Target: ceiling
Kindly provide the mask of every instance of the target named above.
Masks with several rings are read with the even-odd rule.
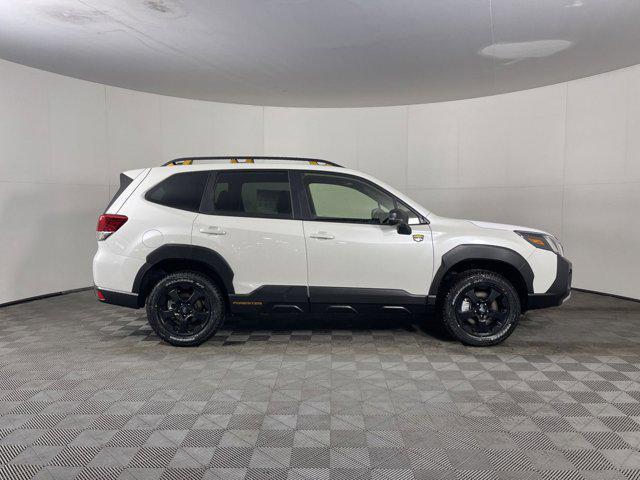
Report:
[[[180,97],[260,105],[329,107],[394,105],[432,102],[489,95],[556,83],[640,63],[640,1],[636,0],[0,0],[0,58],[77,78],[133,89]]]

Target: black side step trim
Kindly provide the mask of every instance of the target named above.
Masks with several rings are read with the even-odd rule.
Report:
[[[313,287],[309,287],[310,303],[316,303],[339,304],[367,304],[390,305],[426,305],[427,295],[414,295],[400,289],[364,288],[344,287]]]
[[[353,307],[349,305],[328,305],[326,308],[326,312],[329,313],[348,313],[355,314],[359,312]]]
[[[286,313],[303,313],[309,311],[309,306],[307,290],[307,286],[269,285],[264,285],[248,294],[235,294],[229,295],[229,300],[230,308],[233,313],[248,313],[263,312]]]
[[[399,289],[358,288],[346,287],[316,287],[277,285],[265,285],[248,294],[234,294],[228,295],[231,313],[305,313],[309,312],[320,313],[378,313],[385,312],[424,313],[427,309],[427,295],[414,295]]]
[[[277,304],[272,306],[271,310],[275,313],[304,313],[304,310],[297,305]]]
[[[394,305],[395,306],[386,305],[381,307],[381,309],[386,312],[390,312],[401,313],[409,314],[411,313],[406,307],[402,306]]]

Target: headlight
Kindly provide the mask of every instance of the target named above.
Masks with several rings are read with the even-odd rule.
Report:
[[[535,247],[551,251],[561,256],[564,254],[562,245],[557,238],[552,235],[548,235],[534,232],[520,231],[514,231],[529,243]]]

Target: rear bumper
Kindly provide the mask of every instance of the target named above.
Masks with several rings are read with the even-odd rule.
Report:
[[[95,291],[99,301],[109,304],[131,308],[140,308],[138,294],[112,291],[95,287]]]
[[[570,297],[571,291],[572,269],[572,264],[564,257],[557,255],[557,266],[556,277],[553,283],[550,287],[547,292],[538,294],[529,294],[528,296],[526,309],[529,310],[558,306],[565,302]]]

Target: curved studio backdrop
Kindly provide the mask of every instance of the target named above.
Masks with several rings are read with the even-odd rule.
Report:
[[[122,170],[158,165],[175,157],[195,155],[255,154],[321,157],[370,173],[408,193],[437,214],[538,227],[560,236],[574,265],[574,286],[639,299],[640,241],[640,65],[575,81],[508,94],[441,103],[392,107],[324,109],[250,106],[181,99],[132,91],[78,80],[0,60],[0,304],[24,298],[91,285],[91,259],[96,248],[94,223],[118,185],[118,175]]]

